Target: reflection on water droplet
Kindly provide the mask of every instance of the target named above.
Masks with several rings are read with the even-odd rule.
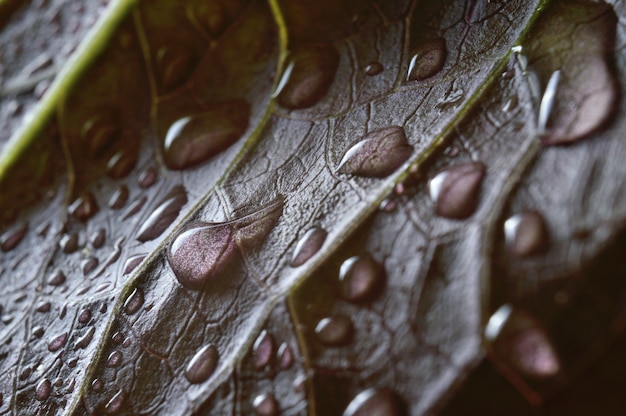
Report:
[[[526,257],[538,254],[544,252],[547,248],[549,240],[547,228],[542,216],[538,212],[532,211],[523,211],[507,219],[504,224],[505,239],[507,247],[513,255],[520,257]]]
[[[312,46],[295,51],[290,58],[294,66],[289,65],[282,78],[280,84],[284,85],[277,94],[279,105],[289,109],[301,109],[310,107],[322,99],[326,94],[334,79],[339,63],[339,53],[331,44],[321,46]]]
[[[139,174],[138,181],[139,186],[144,189],[151,187],[156,181],[158,176],[157,170],[153,167],[148,167]]]
[[[348,344],[352,339],[354,331],[354,328],[351,320],[344,316],[337,316],[333,317],[328,317],[321,320],[316,326],[315,331],[317,337],[319,341],[326,345],[333,346],[342,346]]]
[[[68,209],[69,213],[75,218],[83,222],[91,218],[99,212],[99,208],[95,198],[91,192],[86,192],[72,203]]]
[[[128,258],[125,263],[124,266],[123,275],[126,275],[132,272],[143,260],[147,255],[145,254],[140,254],[138,255],[134,255]]]
[[[206,345],[197,352],[188,364],[185,370],[185,376],[191,384],[196,384],[204,382],[212,375],[216,368],[219,357],[217,349],[212,345]]]
[[[118,351],[114,351],[108,356],[106,366],[109,367],[113,368],[118,366],[122,363],[122,359],[123,357],[122,352]]]
[[[279,407],[278,403],[272,394],[267,393],[258,396],[254,399],[253,404],[255,412],[258,416],[273,416],[278,415],[279,411]]]
[[[381,286],[384,280],[384,270],[382,266],[373,260],[369,254],[352,257],[348,259],[341,265],[339,277],[342,296],[347,300],[354,302],[370,300],[373,296],[380,293]]]
[[[214,108],[202,113],[182,118],[172,124],[167,133],[164,143],[164,155],[166,164],[170,169],[181,170],[194,166],[206,161],[225,150],[237,141],[247,129],[249,120],[250,110],[249,104],[241,100],[234,100],[222,103]]]
[[[413,152],[413,147],[408,144],[403,127],[391,126],[379,130],[373,131],[362,137],[360,141],[350,148],[343,157],[337,169],[338,172],[365,177],[383,178],[389,175],[395,171],[405,162],[406,162]]]
[[[36,400],[40,401],[44,401],[49,398],[50,394],[51,394],[52,386],[51,382],[47,378],[43,378],[37,385],[35,391],[35,396]]]
[[[342,416],[400,416],[406,414],[406,409],[404,404],[395,392],[387,388],[379,389],[371,388],[359,393],[350,403],[344,412]]]
[[[379,62],[371,62],[365,67],[365,71],[366,75],[370,76],[374,76],[379,74],[383,72],[384,68],[382,64]]]
[[[67,340],[68,335],[67,333],[63,333],[61,334],[56,336],[51,339],[48,344],[48,348],[50,352],[55,352],[61,349],[65,344]]]
[[[61,248],[64,253],[68,254],[76,252],[78,249],[78,238],[77,234],[73,233],[68,235],[67,234],[62,236],[59,242]]]
[[[281,369],[286,369],[290,368],[293,363],[294,355],[293,357],[293,352],[290,346],[286,343],[282,343],[279,348],[277,354]]]
[[[138,232],[137,240],[141,242],[151,241],[160,236],[171,224],[178,216],[181,209],[187,202],[187,197],[185,188],[181,186],[176,186],[169,194],[169,195],[150,215],[142,225]]]
[[[57,286],[61,285],[66,282],[66,277],[64,273],[60,270],[55,270],[52,274],[48,279],[48,284],[53,286]]]
[[[159,48],[156,54],[157,71],[159,78],[159,85],[165,92],[170,91],[184,83],[190,76],[196,64],[196,59],[192,50],[179,43],[166,45]]]
[[[407,81],[421,81],[431,77],[438,73],[443,67],[445,63],[447,54],[446,44],[444,38],[440,38],[428,42],[421,46],[418,50],[414,52],[410,61],[407,76]]]
[[[88,346],[91,341],[92,340],[95,333],[95,329],[94,327],[90,327],[85,333],[83,336],[78,339],[75,343],[75,348],[79,348],[84,349]]]
[[[82,271],[85,276],[92,272],[94,270],[95,270],[99,263],[98,259],[94,257],[91,257],[81,261],[81,267]]]
[[[105,410],[106,414],[114,414],[122,410],[124,404],[125,398],[125,394],[124,390],[120,389],[105,405]]]
[[[448,218],[457,219],[465,219],[472,215],[477,208],[479,191],[485,174],[485,166],[481,163],[468,163],[455,166],[441,172],[429,181],[429,191],[431,199],[435,203],[437,215]]]
[[[0,247],[3,252],[8,252],[14,249],[22,240],[26,234],[28,227],[28,223],[22,223],[8,230],[0,236]]]
[[[90,241],[93,247],[97,249],[102,247],[104,244],[106,237],[106,231],[102,228],[98,228],[90,237]]]
[[[121,179],[126,177],[131,172],[135,165],[137,161],[137,155],[133,153],[122,151],[120,151],[113,155],[107,164],[107,174],[110,178],[115,179]]]
[[[98,159],[119,137],[120,132],[119,117],[116,111],[112,110],[101,110],[85,122],[81,130],[81,138],[86,145],[90,156]]]
[[[126,314],[131,315],[137,312],[144,303],[144,295],[143,290],[139,288],[135,288],[131,294],[129,295],[124,304],[124,310]]]
[[[256,369],[261,369],[270,363],[270,361],[274,353],[274,340],[271,334],[270,334],[265,330],[263,330],[255,342],[253,347],[254,357],[254,365]]]
[[[123,207],[126,203],[128,199],[129,195],[129,189],[124,185],[120,185],[114,192],[111,196],[108,204],[110,208],[115,209],[119,209]]]
[[[322,228],[315,227],[307,231],[304,235],[298,242],[293,253],[292,258],[289,264],[292,267],[297,267],[302,265],[305,263],[319,251],[325,242],[328,233]]]

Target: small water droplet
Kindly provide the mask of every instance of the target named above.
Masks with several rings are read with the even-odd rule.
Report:
[[[366,75],[370,76],[374,76],[379,74],[383,72],[384,68],[382,64],[379,62],[371,62],[365,67],[365,71]]]
[[[378,210],[388,213],[394,212],[397,209],[398,203],[396,199],[392,197],[388,197],[390,198],[385,198],[381,203]]]
[[[68,209],[69,212],[72,216],[80,221],[86,221],[91,218],[98,213],[99,209],[98,205],[95,198],[91,192],[86,192],[78,198],[72,203]]]
[[[283,86],[276,93],[280,105],[288,109],[301,109],[310,107],[318,102],[325,96],[333,81],[339,65],[339,52],[331,45],[307,47],[294,52],[290,58],[293,65],[289,65],[282,76],[279,85]]]
[[[147,197],[144,195],[142,195],[131,203],[128,207],[127,209],[122,216],[123,220],[126,220],[130,218],[139,212],[143,207],[147,201]]]
[[[107,164],[107,174],[110,178],[115,179],[121,179],[127,177],[132,170],[135,166],[137,162],[137,155],[133,153],[123,151],[119,151],[112,156],[109,160]]]
[[[354,331],[354,328],[351,320],[344,316],[337,316],[333,317],[328,317],[321,320],[316,326],[315,331],[317,337],[319,341],[326,345],[333,346],[340,346],[348,344],[352,339]]]
[[[502,109],[502,111],[506,112],[510,112],[514,110],[518,105],[518,98],[517,96],[513,96],[507,100],[504,105]]]
[[[110,208],[115,209],[119,209],[123,207],[126,203],[128,199],[129,195],[129,189],[124,185],[120,185],[114,192],[111,196],[108,204]]]
[[[32,369],[30,366],[26,366],[21,372],[19,376],[20,380],[24,380],[28,378],[32,373]]]
[[[485,166],[481,163],[468,163],[455,166],[441,172],[429,181],[429,191],[431,199],[435,203],[437,215],[448,218],[457,219],[465,219],[472,215],[477,208],[479,191],[485,174]]]
[[[294,355],[293,357],[293,352],[290,346],[286,343],[282,343],[279,348],[277,354],[281,369],[286,369],[290,368],[293,363]]]
[[[162,89],[167,92],[183,84],[191,74],[196,64],[196,59],[192,50],[179,43],[166,45],[159,48],[156,54],[156,60],[159,78],[159,84]]]
[[[176,186],[169,194],[167,198],[154,210],[142,225],[139,230],[136,239],[141,242],[151,241],[160,236],[171,224],[178,216],[181,209],[187,202],[187,196],[185,188],[181,186]]]
[[[98,378],[95,378],[92,382],[91,384],[92,390],[96,392],[100,392],[103,391],[104,387],[104,384],[102,380]]]
[[[79,348],[83,349],[87,347],[93,338],[93,337],[95,333],[95,329],[94,327],[90,327],[85,333],[84,335],[77,340],[75,344],[75,348]]]
[[[199,350],[193,357],[188,364],[185,370],[185,376],[191,384],[196,384],[204,382],[212,375],[216,368],[219,357],[217,349],[212,345],[206,345]]]
[[[542,216],[537,211],[523,211],[507,219],[504,224],[505,239],[507,247],[513,255],[520,257],[526,257],[538,254],[546,250],[548,245],[548,231]]]
[[[45,331],[43,327],[39,326],[35,326],[37,327],[33,327],[32,331],[32,335],[37,338],[41,338],[43,335]]]
[[[206,161],[225,150],[237,141],[244,133],[248,126],[250,111],[249,103],[239,100],[227,101],[212,109],[199,114],[182,118],[172,124],[166,135],[164,143],[164,156],[166,165],[171,169],[180,170],[194,166]]]
[[[85,122],[81,131],[81,138],[88,148],[89,155],[96,158],[101,157],[104,152],[111,147],[112,144],[119,139],[120,135],[119,116],[115,110],[102,110]]]
[[[78,358],[70,358],[67,363],[68,367],[72,368],[76,367],[76,366],[78,362]]]
[[[68,234],[62,236],[59,242],[61,248],[64,253],[68,254],[76,252],[78,249],[78,235],[74,233]]]
[[[94,270],[95,270],[99,263],[98,259],[94,257],[90,257],[81,261],[81,268],[84,276],[88,275],[90,273]]]
[[[55,270],[52,274],[48,279],[48,284],[54,286],[59,286],[66,282],[66,277],[64,273],[60,270]]]
[[[253,347],[254,357],[254,365],[256,369],[261,369],[270,363],[272,357],[274,353],[274,340],[271,334],[270,334],[265,330],[263,330],[255,342]]]
[[[79,323],[84,324],[88,323],[91,319],[92,315],[91,310],[87,309],[83,309],[80,313],[78,317],[78,319]]]
[[[64,383],[63,379],[58,377],[56,377],[52,384],[56,387],[61,387]]]
[[[8,252],[14,249],[22,240],[26,234],[28,227],[28,223],[22,223],[11,228],[4,233],[0,237],[0,247],[3,252]]]
[[[125,263],[124,266],[123,275],[126,275],[131,273],[143,260],[147,255],[145,254],[137,254],[139,255],[134,255],[128,258]]]
[[[392,126],[373,131],[362,137],[360,141],[351,147],[344,155],[337,169],[338,172],[365,177],[382,178],[386,177],[396,171],[401,165],[407,161],[413,152],[413,147],[408,144],[405,133],[403,128],[398,126]]]
[[[111,368],[119,366],[122,362],[122,360],[123,356],[121,351],[114,351],[108,356],[106,366]]]
[[[258,396],[254,399],[253,404],[255,412],[258,416],[274,416],[278,415],[279,411],[279,405],[278,403],[272,394],[267,393]]]
[[[446,44],[444,38],[440,38],[428,42],[421,46],[418,50],[414,52],[410,61],[407,76],[407,81],[421,81],[430,78],[439,72],[443,67],[445,63],[447,54]]]
[[[112,338],[111,338],[114,344],[119,345],[124,341],[124,337],[123,333],[119,332],[115,332],[112,336]]]
[[[99,228],[93,233],[92,233],[90,237],[90,241],[93,247],[97,249],[102,247],[103,246],[106,239],[106,232],[103,228]]]
[[[131,315],[135,313],[140,309],[144,302],[144,294],[142,288],[135,288],[131,294],[129,295],[124,304],[124,310],[126,314]]]
[[[43,378],[37,385],[35,391],[35,398],[39,401],[44,401],[49,398],[50,394],[51,394],[52,386],[51,382],[47,378]]]
[[[138,183],[141,188],[145,189],[151,187],[156,181],[158,177],[157,171],[154,167],[150,166],[142,171],[139,175],[138,179]]]
[[[120,389],[105,405],[105,414],[115,414],[122,410],[126,396],[124,390]]]
[[[344,412],[342,416],[397,416],[406,415],[406,409],[404,404],[395,392],[387,388],[379,389],[370,388],[358,394],[350,403]]]
[[[49,342],[48,344],[48,348],[50,352],[55,352],[59,350],[65,346],[68,336],[67,332],[66,332],[52,338]]]
[[[381,286],[384,280],[385,273],[383,267],[372,258],[368,253],[364,255],[352,257],[343,262],[340,268],[339,278],[342,297],[352,302],[359,302],[369,300],[375,295],[380,293]]]

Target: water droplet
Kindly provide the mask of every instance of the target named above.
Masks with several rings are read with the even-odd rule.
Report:
[[[270,334],[265,330],[263,330],[255,342],[253,347],[254,355],[254,365],[256,369],[261,369],[270,363],[272,357],[274,353],[274,340],[271,334]]]
[[[49,398],[50,394],[51,394],[52,386],[51,382],[47,378],[43,378],[37,385],[35,391],[35,398],[39,401],[44,401]]]
[[[0,236],[0,247],[3,252],[8,252],[14,249],[22,240],[26,234],[28,227],[28,223],[22,223],[8,230]]]
[[[119,366],[122,362],[122,360],[123,356],[121,351],[114,351],[108,356],[106,366],[111,368]]]
[[[176,186],[169,194],[169,195],[150,215],[142,225],[138,232],[137,241],[144,242],[154,240],[164,232],[178,216],[181,209],[187,202],[187,196],[184,187],[180,186]]]
[[[290,368],[293,363],[294,355],[293,357],[293,352],[290,346],[286,343],[282,343],[279,348],[277,354],[281,369],[286,369]]]
[[[104,387],[104,384],[102,380],[98,378],[95,378],[92,382],[91,384],[92,390],[96,392],[100,392],[103,391]]]
[[[81,261],[81,267],[82,271],[85,276],[92,272],[94,270],[95,270],[99,263],[98,259],[94,257],[90,257]]]
[[[156,62],[158,67],[159,83],[160,87],[165,91],[170,91],[184,83],[190,76],[196,64],[196,59],[192,50],[179,43],[167,45],[160,47],[156,54]]]
[[[142,288],[135,288],[131,294],[129,295],[124,304],[124,310],[126,314],[131,315],[137,312],[144,303],[144,294]]]
[[[139,255],[134,255],[128,258],[125,263],[124,266],[123,275],[126,275],[131,273],[143,260],[147,255],[145,254],[137,254]]]
[[[237,141],[247,129],[249,120],[250,108],[249,104],[240,100],[225,102],[206,112],[182,118],[171,125],[165,138],[164,145],[164,156],[166,164],[170,169],[179,170],[194,166],[206,161],[225,150]]]
[[[413,147],[408,144],[403,127],[391,126],[383,129],[373,131],[362,137],[360,141],[351,147],[344,155],[337,169],[338,172],[365,177],[384,178],[397,170],[401,165],[407,161],[413,152]]]
[[[59,242],[60,247],[61,247],[63,252],[67,254],[73,253],[78,250],[78,235],[74,233],[68,234],[62,236]]]
[[[365,67],[365,71],[366,75],[370,76],[374,76],[379,74],[383,72],[384,68],[382,64],[379,62],[371,62]]]
[[[52,274],[48,279],[48,284],[54,286],[59,286],[66,282],[66,277],[64,273],[60,270],[55,270]]]
[[[342,297],[352,302],[359,302],[369,300],[375,295],[380,293],[381,286],[385,275],[383,267],[373,259],[368,253],[364,255],[352,257],[343,262],[340,268],[339,278]]]
[[[217,349],[212,345],[206,345],[199,350],[189,362],[185,370],[185,376],[191,384],[196,384],[204,382],[212,375],[216,368],[219,357]]]
[[[546,250],[548,245],[548,231],[542,216],[538,212],[532,211],[525,211],[517,214],[506,220],[504,224],[505,239],[507,247],[513,255],[520,257],[526,257],[538,254]]]
[[[305,263],[319,251],[325,242],[328,233],[322,228],[315,227],[307,231],[304,235],[298,242],[293,253],[290,263],[290,267],[297,267],[302,265]]]
[[[64,383],[63,379],[56,377],[52,384],[56,387],[61,387]]]
[[[92,315],[91,311],[88,309],[83,309],[80,313],[78,317],[78,319],[79,323],[84,324],[88,323],[91,319]]]
[[[59,350],[63,347],[65,346],[68,336],[67,332],[66,332],[52,338],[49,342],[48,344],[48,348],[50,352],[55,352]]]
[[[120,389],[105,405],[105,414],[114,414],[120,411],[123,407],[125,399],[125,394],[124,390]]]
[[[106,239],[106,231],[102,228],[98,228],[90,237],[90,241],[93,247],[97,249],[102,247],[103,246]]]
[[[446,44],[444,38],[440,38],[428,42],[421,46],[412,56],[409,65],[407,76],[407,81],[421,81],[430,78],[439,72],[443,67],[445,63],[447,54]]]
[[[183,286],[193,290],[200,290],[211,280],[217,276],[238,258],[242,251],[247,251],[259,246],[275,226],[282,213],[283,199],[280,197],[272,203],[256,212],[233,221],[222,223],[210,223],[200,222],[191,224],[180,231],[170,244],[168,251],[168,261],[176,277]]]
[[[301,109],[310,107],[318,102],[325,96],[333,81],[339,64],[339,54],[333,46],[329,45],[313,46],[301,49],[293,53],[291,59],[293,66],[289,65],[281,79],[282,88],[278,89],[276,94],[280,105],[288,109]]]
[[[115,332],[112,336],[112,340],[114,344],[119,345],[124,341],[124,337],[123,333],[119,332]]]
[[[334,317],[328,317],[321,320],[316,326],[315,331],[318,340],[324,344],[331,346],[340,346],[348,344],[352,340],[354,329],[352,322],[349,318],[342,316],[336,316]]]
[[[19,376],[20,380],[24,380],[28,378],[32,373],[32,369],[30,366],[26,366],[21,372]]]
[[[108,204],[110,208],[115,209],[119,209],[123,207],[126,203],[128,199],[129,195],[129,189],[124,185],[120,185],[114,192],[111,196]]]
[[[278,403],[272,394],[267,393],[258,396],[254,399],[253,404],[256,414],[260,416],[273,416],[278,415],[279,411],[279,407]]]
[[[148,167],[140,173],[138,179],[138,183],[141,188],[145,189],[151,187],[156,181],[158,177],[157,170],[153,167]]]
[[[350,403],[344,412],[342,416],[400,416],[406,414],[405,405],[395,392],[387,388],[379,389],[370,388],[358,394]]]
[[[147,197],[144,195],[142,195],[131,203],[127,209],[122,216],[123,220],[125,220],[131,217],[139,212],[143,207],[147,201]]]
[[[458,165],[443,171],[430,180],[429,187],[430,196],[436,206],[436,211],[437,215],[448,218],[457,219],[463,219],[467,218],[473,214],[477,207],[479,191],[485,174],[485,166],[481,163],[465,163],[467,164]]]
[[[81,137],[83,141],[87,146],[89,155],[96,158],[101,157],[104,152],[119,138],[120,134],[119,117],[116,111],[110,110],[102,110],[85,122],[81,131]]]
[[[32,331],[32,335],[37,338],[41,338],[43,335],[45,331],[43,327],[39,326],[35,326],[37,327],[33,327]]]
[[[123,151],[119,151],[111,157],[107,164],[107,174],[110,178],[115,179],[121,179],[127,177],[132,170],[136,164],[137,160],[137,156],[136,154]]]
[[[86,192],[72,203],[68,209],[70,214],[75,218],[79,220],[84,222],[96,215],[99,210],[97,203],[95,198],[91,192]]]
[[[93,338],[93,337],[95,333],[95,329],[94,327],[90,327],[85,333],[83,336],[78,339],[75,343],[75,348],[79,348],[83,349],[87,347]]]

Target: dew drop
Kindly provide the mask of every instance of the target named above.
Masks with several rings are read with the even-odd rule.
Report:
[[[293,352],[290,346],[286,343],[282,343],[278,350],[277,354],[281,369],[286,369],[290,368],[293,363]]]
[[[323,228],[316,227],[307,231],[301,239],[297,243],[290,262],[290,267],[297,267],[302,265],[305,263],[319,251],[323,245],[327,237],[327,233]]]
[[[104,152],[120,137],[119,115],[114,111],[110,110],[102,110],[84,123],[81,132],[81,137],[89,150],[89,154],[93,157],[101,157]]]
[[[56,377],[52,384],[56,387],[61,387],[64,383],[63,379]]]
[[[59,350],[65,346],[68,336],[67,332],[66,332],[52,338],[49,342],[48,345],[48,350],[51,352],[55,352]]]
[[[26,366],[21,372],[19,376],[20,380],[24,380],[28,378],[29,378],[32,373],[32,369],[30,366]]]
[[[374,76],[379,74],[383,72],[384,68],[382,64],[379,62],[371,62],[365,67],[365,71],[366,75],[370,76]]]
[[[103,246],[106,239],[106,231],[102,228],[98,228],[90,237],[90,241],[93,247],[97,249],[102,247]]]
[[[124,304],[124,310],[126,314],[131,315],[137,312],[144,303],[144,294],[142,288],[135,288],[131,294],[129,295]]]
[[[123,207],[126,203],[128,199],[129,195],[129,189],[124,185],[120,185],[114,192],[111,196],[108,204],[110,208],[115,209],[119,209]]]
[[[0,249],[4,252],[8,252],[14,249],[22,240],[26,234],[28,227],[28,223],[22,223],[8,230],[0,236]]]
[[[409,65],[407,76],[407,81],[421,81],[430,78],[439,72],[443,67],[445,63],[447,54],[446,44],[444,39],[440,38],[428,42],[421,46],[412,56]]]
[[[90,273],[94,270],[95,270],[99,263],[98,259],[94,257],[90,257],[81,261],[81,268],[84,276],[88,275]]]
[[[47,378],[43,378],[37,385],[35,391],[35,398],[39,401],[44,401],[49,398],[50,394],[51,394],[52,386],[51,382]]]
[[[37,338],[41,338],[43,335],[45,331],[43,327],[39,326],[37,326],[32,329],[32,335]]]
[[[254,365],[256,369],[261,369],[270,363],[272,357],[274,353],[274,340],[271,334],[270,334],[265,330],[263,330],[255,342],[253,347],[254,357]]]
[[[139,212],[143,207],[147,201],[147,197],[144,195],[138,198],[132,202],[122,216],[123,220],[130,218]]]
[[[75,368],[78,363],[78,358],[70,358],[67,363],[68,367],[73,368]]]
[[[102,380],[98,378],[95,378],[92,382],[91,384],[92,390],[96,392],[100,392],[103,391],[104,387],[104,384]]]
[[[279,84],[283,86],[277,90],[276,94],[280,105],[288,109],[301,109],[310,107],[318,102],[325,96],[333,81],[339,64],[339,54],[333,46],[325,45],[300,49],[292,54],[291,61],[293,65],[288,66]]]
[[[199,350],[193,357],[188,364],[185,370],[185,376],[191,384],[196,384],[204,382],[212,375],[216,368],[219,356],[217,349],[212,345],[206,345]]]
[[[401,165],[407,161],[413,152],[413,147],[408,144],[405,133],[403,128],[398,126],[392,126],[373,131],[362,137],[360,141],[350,148],[343,157],[337,169],[338,172],[365,177],[380,178],[386,177],[398,169]]]
[[[147,255],[145,254],[137,254],[139,255],[134,255],[128,258],[125,263],[124,266],[123,275],[126,275],[131,273],[143,260]]]
[[[140,173],[138,179],[138,183],[141,188],[145,189],[151,187],[156,181],[158,177],[158,173],[154,167],[148,167]]]
[[[120,411],[123,407],[125,399],[125,394],[124,390],[120,389],[105,405],[105,414],[115,414]]]
[[[182,118],[172,124],[167,132],[164,143],[164,156],[166,165],[171,169],[180,170],[194,166],[206,161],[225,150],[237,141],[247,129],[249,120],[250,108],[249,104],[240,100],[225,102],[206,112]]]
[[[448,218],[457,219],[465,219],[472,215],[477,208],[479,191],[485,174],[485,166],[481,163],[465,163],[467,164],[458,165],[443,171],[430,180],[429,185],[429,191],[431,199],[435,203],[437,215]]]
[[[69,208],[69,212],[72,216],[80,221],[86,221],[91,218],[98,213],[99,209],[95,198],[91,192],[86,192],[78,198],[71,204]]]
[[[119,345],[124,341],[124,335],[120,332],[115,332],[112,336],[112,338],[111,338],[114,344]]]
[[[48,284],[54,286],[59,286],[66,282],[66,277],[64,273],[60,270],[55,270],[52,274],[48,279]]]
[[[542,216],[537,211],[525,211],[517,214],[506,220],[504,224],[505,239],[507,247],[512,254],[519,257],[529,257],[544,252],[548,246],[548,231]]]
[[[315,331],[318,340],[324,344],[331,346],[340,346],[348,344],[352,340],[354,329],[352,322],[349,318],[342,316],[337,316],[335,317],[328,317],[321,320],[316,326]]]
[[[78,319],[79,323],[84,324],[88,323],[91,319],[92,315],[91,311],[88,309],[83,309],[80,313],[78,317]]]
[[[107,174],[110,178],[115,179],[121,179],[127,177],[132,170],[135,166],[137,162],[137,156],[136,154],[123,151],[119,151],[111,157],[107,164]]]
[[[279,411],[279,405],[278,403],[272,394],[267,393],[258,396],[254,399],[253,404],[255,412],[258,416],[273,416],[278,415]]]
[[[59,242],[61,248],[64,253],[68,254],[76,252],[78,249],[78,235],[74,233],[68,234],[62,236]]]
[[[379,294],[385,275],[383,267],[375,261],[368,253],[364,255],[352,257],[343,262],[340,268],[339,278],[342,297],[351,302],[359,302],[369,300],[374,296]]]
[[[395,392],[387,388],[379,389],[371,388],[359,393],[349,404],[342,416],[400,416],[406,414],[405,405]]]
[[[184,83],[190,76],[195,66],[196,62],[193,51],[178,43],[163,46],[159,48],[156,54],[156,62],[158,67],[159,85],[165,91],[170,91]]]
[[[187,197],[185,189],[181,186],[177,186],[171,191],[169,195],[150,215],[142,225],[138,232],[137,241],[144,242],[154,240],[164,232],[178,216],[181,209],[187,202]]]
[[[118,351],[114,351],[108,356],[106,366],[112,368],[117,367],[122,363],[122,359],[123,357],[122,352]]]
[[[75,348],[79,348],[84,349],[88,346],[91,341],[92,340],[95,333],[95,329],[94,327],[90,327],[85,333],[84,335],[77,340],[75,344]]]

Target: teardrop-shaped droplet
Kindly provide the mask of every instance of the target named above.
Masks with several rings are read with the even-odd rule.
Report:
[[[93,157],[98,158],[119,138],[120,134],[119,116],[115,110],[101,110],[96,114],[85,122],[81,130],[81,138],[86,145],[89,153]]]
[[[481,163],[465,163],[467,164],[458,165],[443,171],[430,180],[429,187],[430,196],[435,204],[437,215],[448,218],[457,219],[465,219],[472,215],[476,209],[478,202],[478,197],[480,189],[485,173],[485,166]]]
[[[206,345],[197,352],[188,364],[185,370],[185,376],[191,384],[196,384],[204,382],[212,375],[216,368],[219,357],[217,349],[212,345]]]
[[[64,273],[60,270],[57,270],[52,273],[48,279],[48,284],[52,286],[59,286],[66,282],[66,277]]]
[[[122,362],[122,360],[123,356],[121,351],[114,351],[108,356],[106,366],[111,368],[118,367]]]
[[[274,354],[274,340],[271,334],[270,334],[265,330],[263,330],[255,342],[253,347],[254,359],[254,365],[256,369],[261,369],[269,364]]]
[[[385,275],[383,267],[372,259],[371,255],[365,254],[366,255],[352,257],[348,259],[341,265],[339,277],[342,297],[352,302],[357,302],[369,300],[380,292],[384,279]]]
[[[225,150],[237,141],[247,129],[249,120],[250,108],[248,103],[240,100],[225,102],[203,113],[182,118],[172,124],[167,133],[164,143],[164,156],[166,164],[170,169],[181,170],[194,166],[206,161]]]
[[[142,225],[139,230],[136,239],[141,242],[151,241],[160,236],[172,223],[178,216],[181,209],[187,202],[187,195],[184,186],[176,186],[169,194],[169,195],[150,215]]]
[[[350,403],[344,412],[342,416],[399,416],[407,414],[405,405],[395,392],[387,388],[379,389],[370,388],[358,394]]]
[[[68,209],[69,212],[72,216],[80,221],[86,221],[91,218],[98,213],[99,209],[98,205],[95,198],[91,192],[86,192],[78,198],[72,203]]]
[[[107,174],[110,178],[115,179],[121,179],[127,177],[132,170],[135,166],[137,162],[137,155],[134,153],[122,150],[114,154],[108,162],[107,165]]]
[[[123,408],[126,394],[125,394],[124,390],[120,390],[105,404],[105,414],[115,414],[122,410]]]
[[[527,257],[541,253],[547,249],[549,237],[546,225],[542,216],[537,211],[523,211],[511,217],[505,221],[504,228],[506,245],[512,254],[519,257]]]
[[[420,81],[431,77],[438,73],[443,67],[445,63],[447,54],[446,44],[444,39],[440,38],[428,42],[422,45],[418,50],[414,52],[410,61],[407,76],[407,81]]]
[[[110,208],[115,209],[119,209],[123,207],[126,203],[128,199],[129,195],[129,189],[124,185],[120,185],[114,192],[111,196],[108,204]]]
[[[307,231],[298,242],[293,253],[290,263],[290,267],[297,267],[304,264],[320,250],[326,240],[327,234],[326,230],[316,227]]]
[[[92,340],[94,335],[95,335],[95,328],[93,327],[89,327],[89,328],[81,337],[76,340],[75,345],[74,343],[75,348],[79,348],[84,349],[89,345]]]
[[[168,92],[184,83],[190,76],[196,64],[196,59],[192,50],[187,48],[179,43],[173,43],[160,47],[156,54],[156,61],[158,68],[157,72],[159,77],[159,85],[164,92]]]
[[[365,71],[366,75],[370,76],[374,76],[379,74],[383,72],[384,68],[382,64],[379,62],[371,62],[365,67]]]
[[[333,346],[340,346],[348,344],[352,339],[354,331],[354,328],[351,320],[344,316],[337,316],[333,317],[328,317],[321,320],[316,326],[315,331],[317,337],[319,341],[326,345]]]
[[[349,174],[365,177],[384,178],[397,170],[401,165],[407,161],[413,152],[413,147],[408,144],[405,133],[403,128],[398,126],[392,126],[378,130],[373,131],[363,136],[361,140],[349,149],[342,159],[337,169],[339,172]]]
[[[14,249],[22,240],[26,234],[28,227],[28,223],[23,223],[11,228],[5,232],[0,236],[0,249],[4,252],[8,252]]]
[[[130,218],[139,212],[143,207],[147,201],[147,198],[144,194],[133,201],[124,212],[125,213],[121,216],[125,220],[129,218]]]
[[[131,315],[137,312],[144,303],[144,294],[142,288],[135,288],[131,293],[126,300],[124,304],[124,310],[126,314]]]
[[[272,394],[267,393],[258,396],[254,399],[253,404],[255,412],[258,416],[274,416],[278,415],[279,411],[279,405],[275,398]]]
[[[63,333],[61,334],[56,336],[51,339],[48,344],[48,348],[50,352],[55,352],[59,350],[63,347],[65,346],[68,337],[68,333]]]
[[[85,276],[92,272],[94,270],[95,270],[99,263],[99,260],[95,257],[90,257],[81,261],[81,267],[82,271]]]
[[[97,249],[102,247],[103,246],[106,239],[106,232],[103,228],[99,228],[94,232],[92,233],[89,239],[93,247]]]
[[[302,48],[292,54],[291,60],[293,64],[287,67],[290,71],[286,70],[280,83],[281,87],[277,94],[279,104],[288,109],[301,109],[310,107],[322,99],[327,93],[334,79],[339,63],[339,54],[333,46],[329,45]]]
[[[51,309],[51,303],[48,301],[42,301],[44,302],[40,302],[36,307],[36,310],[37,312],[46,313],[50,311]]]
[[[157,171],[154,167],[150,166],[142,171],[139,175],[138,179],[138,183],[141,188],[145,189],[151,187],[156,181],[158,177]]]
[[[44,377],[37,385],[35,391],[35,398],[39,401],[44,401],[49,398],[50,395],[52,390],[52,385],[49,379],[45,378]]]
[[[76,252],[78,249],[78,235],[73,233],[71,234],[67,234],[62,236],[59,242],[59,245],[64,253],[68,254]]]
[[[145,254],[141,254],[137,255],[134,255],[128,258],[124,264],[123,275],[126,275],[132,272],[143,260],[147,255]]]

